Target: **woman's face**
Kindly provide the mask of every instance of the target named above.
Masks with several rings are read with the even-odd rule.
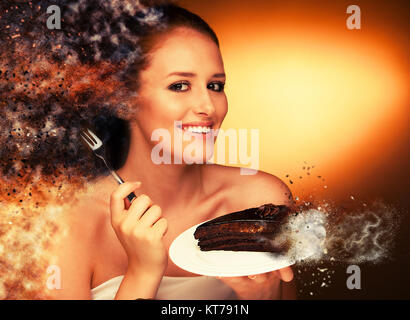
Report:
[[[227,100],[224,92],[225,76],[223,62],[219,48],[210,37],[192,29],[182,27],[173,30],[161,38],[160,42],[150,55],[150,64],[140,75],[140,83],[137,101],[138,109],[135,121],[130,122],[133,138],[144,139],[152,149],[157,145],[159,140],[152,141],[152,137],[156,136],[160,129],[168,131],[170,136],[170,141],[162,141],[161,146],[164,152],[171,156],[173,163],[194,163],[204,163],[212,156],[213,144],[216,138],[216,134],[213,130],[219,129],[227,112]],[[174,121],[179,121],[182,126],[174,126]],[[180,140],[182,142],[181,147],[177,147]],[[182,137],[189,140],[183,142]],[[202,149],[202,153],[197,151]]]

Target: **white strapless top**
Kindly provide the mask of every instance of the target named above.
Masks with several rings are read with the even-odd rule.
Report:
[[[182,277],[174,277],[164,276],[162,279],[155,299],[162,300],[236,300],[237,297],[233,290],[227,285],[215,277],[204,276]],[[113,300],[122,281],[123,276],[119,276],[111,279],[92,289],[91,294],[93,300]]]

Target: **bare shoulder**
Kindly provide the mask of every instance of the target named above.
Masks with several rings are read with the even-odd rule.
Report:
[[[105,199],[98,195],[88,192],[81,194],[72,204],[67,213],[67,223],[69,224],[72,231],[72,235],[76,235],[80,237],[84,237],[83,231],[88,230],[88,237],[98,230],[98,225],[102,223],[106,215],[107,205]]]
[[[106,223],[106,206],[99,193],[89,192],[94,190],[87,189],[86,191],[78,194],[76,198],[69,205],[63,206],[63,212],[60,223],[61,236],[54,249],[55,251],[56,265],[60,268],[61,280],[62,286],[60,290],[52,290],[51,294],[51,298],[60,299],[90,299],[90,284],[94,268],[95,253],[100,231]]]
[[[229,202],[234,202],[234,207],[238,207],[243,208],[247,207],[258,206],[267,203],[290,205],[293,203],[293,199],[292,194],[289,188],[281,179],[274,175],[263,171],[254,171],[244,170],[240,168],[220,165],[210,165],[208,170],[211,172],[209,176],[210,178],[214,179],[227,190],[228,198]]]
[[[67,213],[67,221],[73,230],[73,235],[83,236],[82,231],[88,230],[88,235],[92,235],[93,233],[98,231],[100,224],[105,223],[105,221],[109,212],[109,197],[110,195],[106,179],[102,179],[88,185],[86,189],[78,193],[77,198],[72,203]]]

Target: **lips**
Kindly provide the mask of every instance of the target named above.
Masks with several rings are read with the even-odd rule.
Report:
[[[191,133],[198,134],[207,134],[212,132],[213,126],[213,122],[209,121],[204,121],[200,122],[197,122],[183,123],[181,127],[180,127],[183,131],[187,131]]]
[[[196,122],[187,122],[182,124],[182,127],[190,127],[188,126],[195,127],[208,127],[212,128],[212,127],[214,123],[211,121],[200,121]]]

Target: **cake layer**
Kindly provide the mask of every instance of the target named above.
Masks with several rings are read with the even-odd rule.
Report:
[[[202,238],[198,240],[200,241],[198,242],[205,244],[210,243],[214,243],[226,241],[232,241],[255,242],[260,241],[258,242],[269,241],[267,240],[272,241],[277,237],[275,235],[271,234],[262,233],[260,234],[221,234],[217,237]]]
[[[220,237],[224,235],[242,235],[242,237],[249,235],[262,233],[269,234],[274,234],[281,225],[278,221],[255,220],[253,221],[239,221],[225,222],[220,224],[214,225],[209,225],[201,227],[198,227],[193,236],[197,239],[206,239],[211,238]]]
[[[202,251],[221,250],[228,251],[248,251],[265,252],[269,252],[280,253],[287,250],[288,246],[286,242],[280,246],[274,246],[267,242],[263,243],[254,243],[250,242],[248,243],[227,243],[208,245],[204,245],[200,247]]]

